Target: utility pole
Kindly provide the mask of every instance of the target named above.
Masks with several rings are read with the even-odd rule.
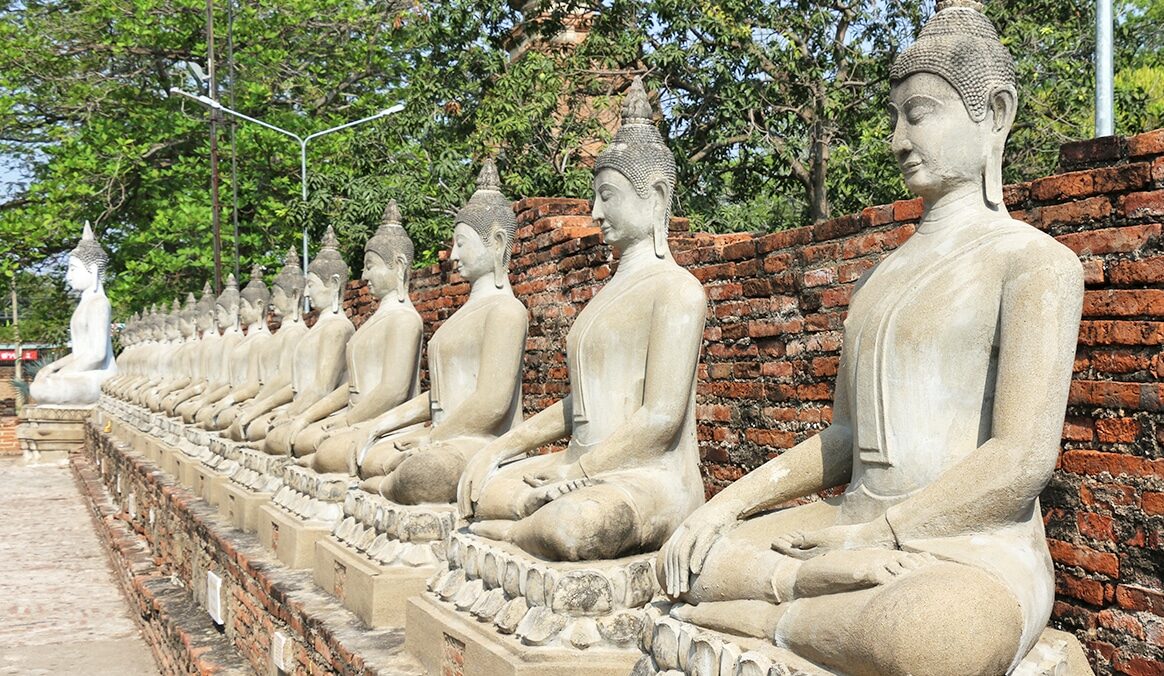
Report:
[[[1114,135],[1113,52],[1113,25],[1112,0],[1096,0],[1096,32],[1095,77],[1096,86],[1095,99],[1095,137],[1102,137]]]
[[[16,276],[14,272],[12,279],[11,292],[12,316],[12,322],[14,333],[15,350],[14,361],[14,376],[17,381],[23,381],[22,366],[22,348],[19,325],[18,295],[16,288]],[[16,408],[18,413],[25,403],[22,392],[18,389],[15,396]]]
[[[218,118],[217,110],[212,108],[210,114],[210,159],[213,244],[214,268],[214,287],[216,295],[222,292],[221,213],[219,197],[219,177],[217,144]],[[217,89],[214,47],[213,16],[213,0],[206,0],[206,27],[208,55],[208,95],[211,100],[217,101]]]

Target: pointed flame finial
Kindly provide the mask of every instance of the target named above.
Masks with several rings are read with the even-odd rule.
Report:
[[[486,159],[483,163],[476,182],[477,190],[484,190],[500,192],[501,188],[501,183],[494,159]]]

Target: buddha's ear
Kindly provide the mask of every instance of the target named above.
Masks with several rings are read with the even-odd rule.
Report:
[[[657,179],[652,186],[653,202],[653,211],[652,215],[653,229],[652,235],[654,252],[657,258],[665,258],[668,249],[667,238],[669,227],[670,202],[671,198],[670,190],[665,181]]]
[[[1017,110],[1017,97],[1012,87],[997,88],[991,95],[989,102],[988,121],[991,126],[991,134],[989,142],[985,150],[986,154],[983,171],[985,200],[993,207],[1003,206],[1004,198],[1002,176],[1002,168],[1003,154],[1007,137],[1014,121]]]
[[[396,289],[397,298],[398,302],[403,302],[407,299],[409,276],[409,267],[407,259],[404,255],[399,253],[394,256],[395,273],[397,282]]]
[[[340,308],[340,301],[343,290],[339,274],[332,274],[330,279],[333,290],[332,304],[331,311],[334,313],[338,313]]]
[[[494,283],[496,288],[503,288],[508,272],[505,258],[507,242],[503,228],[495,224],[490,232],[490,246],[494,259]]]

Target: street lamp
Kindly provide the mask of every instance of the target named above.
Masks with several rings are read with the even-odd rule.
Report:
[[[219,102],[205,95],[195,95],[177,88],[171,88],[170,92],[193,100],[213,110],[222,112],[256,124],[295,139],[300,144],[301,198],[305,203],[308,197],[307,180],[307,145],[311,140],[367,122],[397,113],[404,109],[404,105],[398,103],[373,115],[331,128],[316,132],[304,137],[271,124],[236,111],[224,106]],[[306,274],[308,265],[308,232],[305,224],[302,235],[303,261],[304,274]]]

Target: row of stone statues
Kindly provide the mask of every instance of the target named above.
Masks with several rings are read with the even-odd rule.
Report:
[[[293,457],[300,472],[358,477],[358,492],[398,505],[452,505],[461,529],[451,536],[447,572],[433,592],[474,596],[469,606],[498,618],[517,596],[530,608],[542,596],[471,560],[476,547],[525,562],[616,562],[651,558],[659,592],[673,601],[659,627],[688,627],[766,642],[830,671],[859,674],[998,674],[1016,671],[1046,628],[1053,598],[1052,572],[1037,499],[1055,467],[1082,301],[1082,271],[1075,254],[1034,228],[1010,218],[1002,201],[1001,153],[1016,112],[1017,92],[1012,59],[976,2],[944,1],[914,44],[893,64],[890,100],[894,152],[907,185],[926,205],[916,234],[857,281],[846,322],[831,425],[758,468],[705,503],[695,421],[696,375],[707,307],[702,286],[672,258],[666,237],[676,179],[674,158],[655,126],[647,94],[636,79],[624,102],[622,125],[594,167],[593,217],[618,257],[617,271],[579,314],[565,342],[571,394],[523,420],[520,393],[529,314],[510,286],[508,268],[517,223],[492,162],[482,168],[475,193],[456,217],[451,256],[471,288],[468,299],[433,335],[427,346],[429,391],[419,389],[424,324],[408,297],[413,248],[393,202],[365,249],[364,277],[380,308],[356,331],[339,301],[349,275],[330,228],[304,279],[292,250],[269,295],[280,329],[266,328],[268,293],[257,271],[241,294],[232,279],[223,294],[144,314],[127,325],[118,373],[103,388],[107,396],[165,413],[270,455]],[[648,665],[661,670],[677,668],[657,628]],[[298,312],[304,292],[320,314],[309,329]],[[561,440],[566,449],[539,455],[540,449]],[[835,498],[812,497],[843,486]]]

